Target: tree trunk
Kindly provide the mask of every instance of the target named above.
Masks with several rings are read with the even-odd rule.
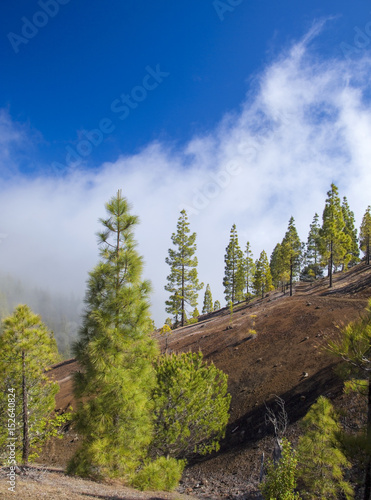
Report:
[[[262,483],[264,479],[265,475],[264,464],[265,456],[263,451],[261,458],[260,473],[259,482]]]
[[[181,316],[181,325],[183,328],[185,321],[185,303],[184,299],[185,287],[184,266],[184,265],[182,265],[182,296],[181,305],[182,309]]]
[[[293,289],[292,285],[293,277],[293,265],[291,262],[290,267],[290,296],[294,295],[293,294]]]
[[[22,413],[23,423],[23,440],[22,459],[24,464],[28,464],[29,450],[29,445],[28,412],[28,404],[27,395],[26,378],[25,355],[25,351],[22,351],[22,395],[23,409]]]
[[[277,465],[282,456],[282,445],[281,438],[280,440],[277,436],[275,439],[275,441],[273,453],[273,461],[275,465]]]
[[[366,460],[365,486],[364,496],[364,500],[371,500],[371,456],[370,452],[371,432],[371,374],[369,375],[368,398],[368,404],[367,423],[366,446],[367,459]]]

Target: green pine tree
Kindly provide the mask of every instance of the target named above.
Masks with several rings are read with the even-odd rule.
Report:
[[[189,222],[186,211],[182,209],[177,225],[177,233],[173,233],[171,238],[176,249],[168,249],[169,256],[166,259],[166,263],[170,265],[171,271],[167,278],[168,282],[164,289],[171,294],[168,301],[166,301],[166,312],[174,315],[175,321],[177,325],[179,316],[181,326],[185,326],[187,313],[186,308],[187,305],[194,308],[197,304],[198,292],[204,285],[199,282],[197,270],[198,261],[195,255],[196,249],[196,233],[190,234]]]
[[[346,327],[342,329],[338,338],[329,342],[329,350],[341,359],[347,363],[349,375],[357,380],[366,380],[367,390],[367,402],[368,408],[367,413],[366,440],[364,448],[367,454],[367,458],[365,480],[365,488],[364,499],[369,500],[371,497],[371,301],[370,299],[365,313],[359,320],[349,323]]]
[[[255,293],[263,298],[265,293],[273,289],[272,281],[272,277],[271,273],[268,259],[265,251],[263,250],[260,255],[259,260],[256,261],[256,270],[254,278],[254,285],[253,283]]]
[[[2,331],[0,338],[0,416],[1,425],[0,432],[0,448],[2,457],[6,456],[7,449],[6,445],[10,443],[15,445],[17,462],[21,459],[25,463],[36,458],[41,447],[47,438],[53,433],[53,429],[64,420],[53,416],[55,405],[55,396],[59,389],[58,384],[50,381],[45,372],[50,366],[58,361],[59,357],[55,340],[53,335],[42,321],[40,316],[33,313],[27,305],[18,305],[12,314],[3,320]],[[10,414],[8,412],[8,401],[12,401]],[[8,436],[8,429],[12,431]],[[14,425],[8,426],[12,421]],[[18,451],[22,450],[21,455]]]
[[[219,449],[219,441],[224,435],[229,416],[230,396],[227,392],[227,375],[213,365],[205,363],[201,352],[195,353],[190,352],[177,355],[163,356],[156,361],[157,384],[153,393],[155,408],[156,425],[152,449],[155,454],[179,458],[187,458],[196,453],[206,454]]]
[[[371,233],[371,206],[368,207],[363,217],[362,222],[360,229],[360,248],[365,255],[367,265],[370,265],[370,261]]]
[[[133,230],[139,219],[130,214],[130,207],[120,191],[106,204],[107,218],[100,220],[104,230],[98,234],[100,247],[100,261],[90,274],[86,296],[86,308],[79,340],[73,348],[81,370],[74,377],[74,391],[79,403],[75,419],[76,429],[82,437],[82,445],[70,462],[68,472],[84,476],[103,477],[119,477],[131,482],[135,476],[135,471],[146,457],[153,433],[153,424],[151,392],[155,384],[154,360],[158,353],[158,347],[149,336],[152,326],[149,311],[149,301],[150,283],[141,279],[143,264],[142,258],[137,253]]]
[[[198,322],[198,318],[200,315],[198,308],[196,307],[192,313],[192,317],[187,320],[187,324],[194,324]]]
[[[333,272],[341,265],[346,268],[351,257],[349,253],[351,245],[351,239],[349,235],[345,233],[345,225],[342,208],[340,203],[340,199],[338,195],[338,189],[335,184],[331,184],[331,188],[328,192],[322,218],[323,222],[320,231],[320,246],[322,259],[327,264],[329,280],[329,286],[331,289],[333,282]]]
[[[255,273],[255,263],[253,259],[253,255],[250,246],[250,242],[247,242],[245,250],[244,263],[243,261],[244,268],[245,290],[245,295],[246,301],[252,296],[253,286],[253,281]]]
[[[299,494],[294,491],[296,487],[297,469],[297,459],[295,454],[295,450],[292,449],[291,444],[286,438],[281,438],[282,454],[277,464],[273,460],[268,460],[265,480],[260,486],[263,498],[267,500],[300,500]]]
[[[300,276],[301,280],[306,281],[312,281],[317,279],[323,276],[323,272],[321,263],[320,248],[320,230],[319,217],[317,213],[315,213],[313,220],[311,224],[305,249],[304,262],[305,260],[304,268]]]
[[[349,257],[348,267],[351,267],[357,264],[360,260],[359,255],[359,251],[358,238],[356,226],[355,219],[353,211],[351,211],[346,197],[343,197],[342,208],[344,222],[345,224],[344,231],[350,238],[350,246],[348,251]]]
[[[207,284],[205,292],[203,306],[202,313],[204,314],[209,313],[213,311],[213,303],[211,291],[210,286],[211,285]]]
[[[220,301],[216,300],[214,303],[214,307],[213,310],[216,311],[222,308],[221,307]]]
[[[295,226],[295,222],[292,216],[289,221],[288,228],[282,241],[280,249],[283,269],[289,276],[290,296],[292,296],[293,292],[293,281],[295,277],[299,275],[300,270],[301,256],[301,243]]]
[[[270,260],[270,266],[272,278],[272,282],[274,287],[278,289],[281,284],[282,288],[282,291],[285,291],[285,286],[289,279],[289,275],[287,271],[284,267],[282,247],[280,243],[277,243],[271,255]]]
[[[244,275],[244,264],[243,253],[239,245],[236,225],[234,224],[231,229],[230,234],[230,241],[226,249],[225,259],[225,272],[223,282],[225,296],[227,303],[231,300],[234,303],[243,299],[243,292],[245,284]]]
[[[321,396],[312,407],[302,421],[302,426],[305,434],[300,437],[298,447],[299,474],[305,485],[304,497],[311,499],[337,499],[342,492],[348,500],[353,497],[353,492],[349,483],[344,480],[343,469],[349,468],[350,464],[342,452],[336,437],[340,430],[337,416],[331,403],[327,398]]]

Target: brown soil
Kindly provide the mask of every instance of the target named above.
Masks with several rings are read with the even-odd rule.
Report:
[[[61,469],[52,469],[41,466],[37,467],[23,467],[16,477],[15,493],[7,490],[5,470],[0,470],[0,498],[3,500],[12,500],[16,499],[29,500],[41,499],[52,500],[85,500],[89,498],[94,499],[117,500],[193,500],[196,498],[176,493],[152,492],[142,492],[114,483],[108,484],[91,481],[73,477],[66,476]]]
[[[340,408],[345,408],[347,412],[344,423],[350,426],[354,425],[354,416],[360,425],[364,419],[365,409],[363,401],[343,394],[343,383],[333,370],[338,361],[325,350],[328,339],[339,333],[339,327],[359,317],[371,296],[371,268],[361,264],[347,272],[334,274],[334,287],[329,290],[327,278],[314,284],[298,283],[292,297],[275,291],[263,298],[236,306],[231,320],[228,308],[204,317],[196,324],[177,329],[167,339],[169,352],[194,351],[202,350],[204,357],[229,374],[229,390],[232,395],[231,416],[226,435],[219,452],[210,457],[191,464],[186,470],[179,491],[206,498],[258,498],[257,488],[262,453],[272,454],[272,430],[265,423],[266,404],[273,407],[276,394],[284,400],[290,423],[287,436],[295,444],[298,434],[298,422],[321,394],[327,396]],[[51,466],[63,467],[77,448],[79,439],[72,429],[68,429],[63,439],[51,443],[41,458],[42,462]],[[57,398],[57,409],[64,410],[74,403],[71,374],[79,368],[74,360],[69,360],[54,367],[50,375],[60,383],[61,390]],[[88,495],[94,498],[133,498],[120,496],[112,497],[104,493],[100,496]],[[165,349],[165,340],[158,336],[161,347]],[[65,498],[63,495],[49,498]],[[78,497],[68,495],[71,500]]]

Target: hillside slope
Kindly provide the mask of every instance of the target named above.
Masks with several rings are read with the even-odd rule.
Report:
[[[326,278],[314,284],[301,283],[296,286],[294,295],[290,297],[279,292],[272,292],[266,297],[235,307],[232,320],[227,309],[212,314],[196,324],[177,329],[167,339],[167,352],[194,351],[201,349],[206,359],[211,361],[229,375],[229,389],[232,395],[231,416],[226,436],[220,452],[207,459],[191,465],[187,470],[180,490],[210,498],[246,498],[242,492],[246,490],[249,481],[251,490],[258,479],[261,451],[269,452],[271,444],[270,430],[264,422],[265,404],[271,405],[275,394],[284,399],[291,426],[289,432],[295,442],[296,431],[295,423],[304,416],[310,406],[322,394],[341,402],[343,382],[336,376],[333,369],[338,360],[330,356],[324,349],[327,339],[337,334],[338,327],[358,318],[371,296],[371,268],[361,264],[347,272],[334,274],[334,287],[329,290]],[[57,408],[63,410],[73,403],[71,374],[79,368],[73,359],[54,367],[50,375],[60,383],[61,390],[57,398]],[[42,457],[46,463],[63,466],[78,444],[78,437],[70,430],[62,442],[54,443]],[[165,349],[165,340],[158,336],[161,347]]]

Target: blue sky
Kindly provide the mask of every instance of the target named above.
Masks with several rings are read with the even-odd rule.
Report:
[[[250,239],[256,258],[264,247],[268,254],[282,237],[292,214],[304,241],[315,210],[320,213],[331,181],[338,183],[342,195],[347,195],[359,222],[370,200],[370,89],[371,9],[368,1],[285,2],[234,0],[171,2],[127,1],[21,0],[0,3],[0,124],[1,232],[2,271],[18,274],[41,285],[83,294],[87,272],[96,263],[97,251],[94,233],[105,202],[121,187],[143,222],[138,230],[139,247],[147,263],[146,274],[154,283],[153,311],[157,324],[165,319],[164,306],[167,269],[164,261],[181,207],[189,211],[192,229],[198,232],[200,279],[210,284],[215,297],[223,302],[222,282],[224,253],[231,225],[236,222],[242,246]]]

